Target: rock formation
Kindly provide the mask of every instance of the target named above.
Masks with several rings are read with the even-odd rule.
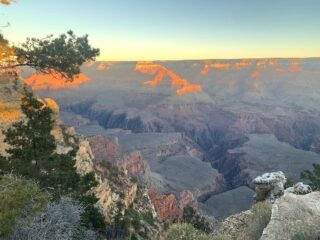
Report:
[[[174,72],[159,64],[150,62],[138,62],[135,68],[135,71],[151,75],[154,75],[154,79],[149,81],[145,81],[144,83],[153,87],[156,87],[162,80],[163,82],[164,77],[167,76],[171,79],[171,86],[174,87],[181,87],[175,91],[177,95],[182,95],[191,92],[197,92],[202,91],[202,87],[200,85],[196,84],[192,84],[187,80],[182,78]]]
[[[59,154],[65,154],[74,149],[77,149],[75,160],[75,166],[77,171],[80,175],[84,175],[88,173],[94,173],[98,185],[90,190],[95,194],[98,199],[97,205],[101,211],[107,223],[112,224],[116,215],[124,213],[127,208],[132,208],[140,214],[151,213],[155,219],[157,216],[148,194],[147,188],[140,186],[130,178],[130,176],[112,165],[106,165],[101,162],[95,161],[90,145],[89,141],[75,132],[74,128],[63,125],[58,114],[60,110],[58,104],[52,99],[46,98],[42,100],[39,99],[44,105],[52,109],[52,118],[54,122],[52,132],[57,145],[56,152]],[[20,105],[21,93],[24,86],[20,81],[16,82],[11,79],[0,78],[0,103],[2,102],[11,109],[15,109],[20,113],[13,119],[17,120],[24,116],[20,114],[21,110]],[[129,169],[128,172],[137,172],[138,170],[133,165],[139,161],[139,155],[131,154],[128,158],[134,159],[131,165],[124,160],[127,163],[123,169]],[[1,117],[2,111],[8,112],[8,107],[4,108],[0,108],[0,131],[10,126],[15,121],[5,121]],[[3,136],[0,136],[0,149],[2,155],[7,147],[3,142]],[[157,226],[152,226],[150,231],[156,234],[157,230]]]
[[[283,172],[279,171],[280,172],[276,172],[266,173],[262,175],[255,178],[253,182],[256,186],[255,201],[264,201],[266,200],[272,202],[270,203],[274,203],[276,199],[280,198],[285,192],[287,193],[291,193],[299,195],[309,194],[312,190],[310,186],[301,182],[296,183],[293,187],[290,187],[286,189],[285,190],[284,186],[287,180]]]
[[[283,172],[279,171],[279,172],[266,173],[262,175],[255,178],[253,182],[256,186],[256,187],[255,201],[260,201],[269,200],[273,203],[277,197],[278,198],[283,195],[284,191],[284,185],[286,182],[286,178]]]
[[[35,73],[25,79],[24,81],[26,84],[31,86],[33,90],[55,90],[63,88],[76,88],[80,85],[85,83],[89,81],[89,77],[86,75],[82,73],[78,75],[77,75],[71,80],[59,74],[39,74]]]
[[[282,171],[277,172],[266,173],[254,179],[254,184],[256,184],[256,201],[266,201],[268,207],[271,201],[271,219],[263,230],[260,240],[280,240],[301,239],[293,237],[297,234],[303,235],[305,239],[311,239],[311,235],[319,237],[320,211],[320,192],[311,192],[310,186],[300,182],[291,187],[284,190],[284,185],[286,178]],[[236,238],[252,240],[252,236],[248,236],[246,231],[255,231],[255,240],[258,233],[256,228],[261,227],[258,222],[252,222],[252,218],[259,222],[258,218],[266,217],[258,214],[262,214],[262,212],[255,212],[254,207],[246,211],[231,216],[225,219],[215,231],[215,234],[219,234]],[[248,238],[242,238],[246,236]]]
[[[100,135],[95,136],[87,137],[88,141],[90,142],[91,148],[95,157],[95,161],[99,163],[106,161],[108,161],[117,166],[130,176],[143,176],[149,171],[149,167],[142,155],[140,151],[126,151],[122,149],[116,142],[112,140]]]
[[[262,233],[260,240],[286,240],[291,239],[296,234],[306,231],[312,234],[316,234],[319,229],[320,221],[320,192],[314,192],[304,195],[298,195],[291,193],[285,193],[281,198],[277,199],[273,205],[271,219],[269,223]],[[309,239],[308,237],[303,239]]]
[[[170,222],[178,219],[181,213],[180,208],[179,210],[178,205],[176,197],[172,194],[162,194],[158,192],[153,188],[150,188],[149,191],[150,198],[152,203],[153,204],[158,215],[161,220]]]
[[[285,192],[292,193],[300,195],[308,194],[308,193],[312,192],[312,190],[310,186],[301,182],[296,183],[293,187],[290,187],[286,189],[285,188]]]

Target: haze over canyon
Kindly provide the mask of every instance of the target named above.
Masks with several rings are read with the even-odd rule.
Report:
[[[303,170],[312,168],[312,163],[320,163],[320,104],[320,58],[308,58],[306,59],[248,59],[138,62],[93,62],[85,64],[82,68],[82,73],[69,82],[57,76],[33,74],[27,69],[23,70],[24,81],[34,89],[41,98],[53,98],[58,104],[63,122],[76,128],[77,132],[87,136],[97,161],[107,159],[151,186],[160,194],[172,194],[171,203],[182,204],[186,201],[197,201],[201,209],[207,214],[221,219],[233,214],[250,208],[253,200],[253,179],[264,172],[281,171],[298,181]],[[165,208],[161,214],[165,217],[175,212]]]

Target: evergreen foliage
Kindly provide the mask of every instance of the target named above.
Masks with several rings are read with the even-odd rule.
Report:
[[[215,235],[209,235],[200,231],[190,224],[184,223],[180,224],[177,224],[171,225],[165,234],[165,240],[231,240],[232,238],[225,236],[219,235],[213,236]]]
[[[69,78],[80,73],[80,67],[84,62],[95,60],[95,57],[99,55],[99,49],[93,48],[90,45],[88,39],[88,34],[78,38],[72,31],[68,31],[66,34],[62,34],[58,37],[54,39],[52,35],[44,39],[28,38],[26,42],[19,47],[14,48],[20,66],[23,65],[29,66],[46,73],[57,72],[62,74]]]
[[[284,186],[285,189],[291,187],[293,187],[295,183],[294,178],[290,176],[288,176],[286,182]]]
[[[208,233],[212,231],[213,227],[213,221],[211,221],[197,212],[194,208],[190,206],[186,206],[183,210],[183,221],[186,223],[192,224],[195,228],[201,231]]]
[[[51,109],[47,107],[40,101],[34,97],[32,93],[25,89],[21,107],[26,118],[14,124],[8,130],[4,131],[6,137],[4,141],[12,146],[7,151],[9,157],[0,157],[0,166],[2,169],[2,173],[11,173],[38,181],[41,188],[51,194],[54,200],[58,200],[62,195],[68,195],[78,201],[86,207],[82,215],[82,221],[87,227],[91,227],[100,231],[104,230],[105,225],[103,216],[94,205],[97,201],[97,197],[87,192],[97,184],[93,173],[91,173],[81,176],[76,172],[75,165],[75,157],[76,149],[73,150],[66,154],[58,154],[55,152],[56,146],[55,140],[51,133],[53,126],[52,113]]]
[[[0,176],[0,239],[7,237],[11,232],[17,218],[24,218],[27,220],[43,208],[47,200],[47,195],[41,191],[37,184],[29,180],[14,177],[11,175]]]
[[[56,147],[54,137],[50,134],[53,127],[53,121],[51,118],[51,109],[35,98],[32,93],[25,89],[23,98],[22,99],[21,109],[28,121],[22,120],[13,124],[9,129],[3,132],[6,136],[5,141],[12,147],[6,150],[9,155],[8,159],[10,169],[6,169],[20,175],[28,177],[41,178],[41,175],[50,173],[56,163],[53,161],[54,151]]]
[[[319,191],[320,189],[320,164],[313,164],[313,169],[312,171],[308,170],[302,172],[301,174],[301,178],[309,180],[311,186],[314,191]]]

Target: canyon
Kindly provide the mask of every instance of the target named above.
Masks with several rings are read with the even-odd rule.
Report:
[[[52,98],[59,104],[61,120],[66,124],[72,126],[89,141],[98,162],[108,161],[150,186],[155,204],[161,210],[159,215],[170,218],[175,216],[186,199],[195,199],[197,206],[207,214],[219,218],[224,218],[230,215],[250,208],[253,201],[252,179],[264,172],[281,171],[299,181],[301,171],[311,168],[312,163],[320,163],[320,111],[318,103],[320,99],[319,85],[320,59],[265,59],[147,62],[98,62],[87,64],[82,67],[83,77],[67,83],[58,76],[53,80],[44,75],[40,78],[34,78],[26,68],[22,73],[26,83],[30,85],[41,98]],[[241,200],[234,202],[235,196],[242,196]],[[163,202],[168,202],[167,208],[161,208]]]

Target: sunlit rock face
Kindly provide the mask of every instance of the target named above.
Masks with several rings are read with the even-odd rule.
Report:
[[[89,77],[86,75],[82,73],[81,73],[72,78],[74,79],[68,79],[59,74],[39,74],[35,73],[30,76],[23,81],[27,84],[31,86],[33,90],[56,90],[66,88],[72,88],[79,87],[80,85],[85,83],[89,81]]]
[[[290,66],[289,71],[292,72],[298,72],[303,70],[300,65],[300,60],[298,59],[294,59],[290,60]]]
[[[202,90],[201,86],[196,84],[192,84],[187,80],[182,78],[178,75],[172,71],[164,67],[159,64],[157,64],[150,62],[139,62],[136,66],[135,71],[136,71],[150,75],[154,75],[154,79],[147,81],[144,82],[144,83],[153,87],[157,87],[164,79],[165,77],[169,77],[171,81],[171,87],[181,87],[175,91],[178,95],[182,95],[187,93],[190,92],[197,92]]]
[[[0,155],[6,155],[6,150],[9,146],[4,142],[4,137],[3,130],[7,129],[13,123],[19,120],[23,117],[21,110],[21,99],[22,95],[21,94],[23,87],[20,81],[15,81],[15,78],[11,77],[0,76]]]
[[[9,104],[2,102],[0,102],[0,121],[4,123],[7,123],[17,121],[15,120],[19,119],[21,112],[20,108],[17,107],[17,106]]]

